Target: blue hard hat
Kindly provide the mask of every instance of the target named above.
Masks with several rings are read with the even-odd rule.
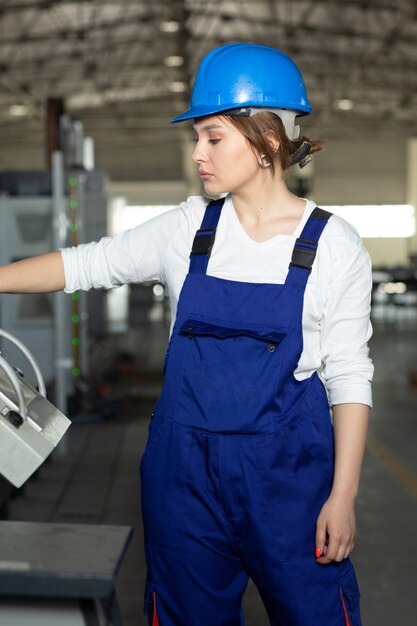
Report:
[[[311,112],[312,108],[308,100],[303,79],[298,67],[288,56],[274,48],[255,44],[238,43],[221,46],[211,51],[203,58],[196,76],[189,108],[170,122],[175,123],[189,119],[218,114],[226,111],[246,108],[289,109],[295,111],[297,115],[305,115]]]

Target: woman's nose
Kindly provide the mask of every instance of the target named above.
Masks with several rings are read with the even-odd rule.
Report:
[[[203,150],[202,150],[200,142],[197,141],[194,149],[191,156],[192,160],[197,164],[204,161],[205,159],[205,155]]]

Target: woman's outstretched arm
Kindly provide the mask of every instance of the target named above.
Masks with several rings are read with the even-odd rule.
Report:
[[[62,259],[61,252],[55,251],[15,262],[0,267],[0,292],[5,293],[44,293],[58,291],[64,289],[65,284],[64,267]]]

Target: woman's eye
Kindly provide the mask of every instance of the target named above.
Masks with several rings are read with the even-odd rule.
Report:
[[[213,144],[213,145],[217,144],[220,140],[221,139],[209,139],[209,143]]]

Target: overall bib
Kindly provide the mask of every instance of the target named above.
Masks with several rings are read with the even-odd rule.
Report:
[[[149,439],[141,462],[142,506],[148,574],[144,605],[152,626],[243,626],[241,599],[250,576],[258,588],[272,626],[360,626],[359,591],[351,560],[320,566],[315,559],[316,519],[332,488],[334,461],[333,430],[326,391],[316,373],[302,382],[293,377],[303,348],[302,321],[304,292],[319,240],[330,214],[316,207],[296,243],[285,284],[239,282],[208,276],[206,271],[223,200],[210,202],[194,241],[189,270],[179,298],[177,315],[164,365],[164,386],[149,427]]]

